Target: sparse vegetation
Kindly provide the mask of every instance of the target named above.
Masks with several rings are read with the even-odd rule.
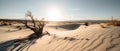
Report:
[[[120,21],[113,19],[113,17],[112,15],[111,19],[112,20],[106,23],[108,27],[109,26],[120,26]]]
[[[16,26],[16,28],[20,28],[20,26]]]
[[[102,28],[106,28],[101,24],[98,25]]]
[[[22,30],[21,26],[19,29],[20,30]]]
[[[88,22],[85,22],[85,26],[88,26]]]
[[[0,24],[3,25],[12,25],[12,23],[8,21],[1,21]]]

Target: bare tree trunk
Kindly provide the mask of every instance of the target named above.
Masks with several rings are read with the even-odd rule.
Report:
[[[27,21],[24,23],[27,28],[31,29],[34,33],[34,35],[30,35],[29,37],[35,37],[33,36],[38,37],[44,36],[43,35],[43,29],[45,25],[45,24],[41,19],[41,21],[33,19],[35,18],[33,17],[31,12],[29,10],[26,15],[26,16],[31,18],[32,19],[33,27],[29,26]],[[38,21],[38,25],[37,22],[36,21]]]

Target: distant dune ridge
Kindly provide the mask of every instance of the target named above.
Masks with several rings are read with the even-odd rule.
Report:
[[[106,26],[106,24],[102,23],[104,24],[94,24],[86,26],[85,25],[77,24],[46,24],[45,29],[44,27],[44,31],[48,31],[51,35],[50,36],[46,35],[41,38],[37,39],[39,40],[32,41],[32,44],[30,44],[23,42],[23,44],[21,42],[19,46],[15,45],[14,46],[14,41],[11,40],[22,38],[27,36],[32,33],[33,33],[32,31],[24,28],[25,29],[19,30],[14,27],[16,25],[12,26],[0,26],[0,30],[2,30],[2,32],[0,32],[0,50],[3,50],[8,51],[12,49],[15,49],[12,51],[15,51],[19,49],[19,50],[28,51],[26,50],[31,51],[120,51],[120,27],[118,26]],[[101,25],[105,27],[103,28],[101,28]],[[16,46],[16,48],[14,48],[12,47]],[[27,44],[26,46],[23,45]],[[15,24],[18,25],[20,24]],[[11,30],[9,31],[6,30]],[[21,47],[23,46],[24,48]],[[14,31],[15,30],[17,31]]]

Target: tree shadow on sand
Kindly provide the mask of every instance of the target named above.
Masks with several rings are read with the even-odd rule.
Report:
[[[34,33],[30,35],[26,38],[18,39],[9,40],[1,43],[0,44],[0,51],[13,51],[13,50],[17,51],[21,51],[26,48],[28,49],[25,51],[29,51],[27,50],[29,49],[31,45],[35,44],[37,39],[41,38],[43,35],[41,36],[36,36]],[[44,33],[44,35],[45,35],[45,34]]]
[[[26,48],[27,48],[27,51],[31,45],[35,44],[36,40],[40,38],[45,35],[50,35],[48,32],[44,33],[42,32],[43,28],[44,27],[40,28],[38,29],[40,30],[37,30],[33,28],[32,30],[36,31],[32,34],[24,38],[20,39],[15,39],[7,41],[0,43],[0,51],[13,51],[13,50],[17,51],[21,51]]]
[[[39,38],[24,38],[22,39],[16,39],[7,41],[0,44],[0,51],[9,51],[7,50],[11,51],[15,50],[16,51],[22,51],[24,48],[29,47],[33,44],[35,44],[35,41]]]

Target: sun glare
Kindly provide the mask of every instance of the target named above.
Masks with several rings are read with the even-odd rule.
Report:
[[[52,7],[48,9],[47,14],[47,20],[54,21],[59,21],[61,19],[62,15],[61,10],[59,8],[55,7]]]

